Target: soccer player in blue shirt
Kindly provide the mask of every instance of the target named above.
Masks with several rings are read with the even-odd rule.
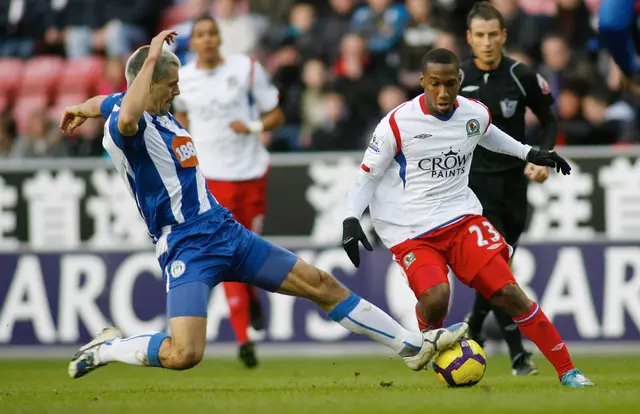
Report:
[[[79,378],[106,364],[117,361],[129,364],[179,370],[190,369],[202,359],[206,342],[206,311],[211,289],[222,281],[236,281],[252,284],[270,291],[306,298],[317,304],[335,321],[352,332],[365,335],[393,349],[412,370],[423,370],[437,351],[451,347],[466,333],[468,327],[464,322],[447,328],[417,333],[406,330],[382,310],[348,290],[331,275],[306,263],[287,250],[271,244],[235,221],[228,210],[218,204],[207,188],[199,168],[197,155],[189,134],[169,112],[173,99],[179,94],[178,77],[179,59],[171,52],[163,49],[163,43],[173,43],[176,32],[167,29],[155,37],[149,46],[140,47],[129,59],[126,69],[127,93],[93,97],[84,103],[66,109],[59,128],[69,134],[88,118],[106,117],[103,144],[132,195],[154,241],[167,292],[167,310],[172,336],[159,332],[149,332],[125,338],[117,327],[107,327],[73,356],[68,368],[70,378]]]

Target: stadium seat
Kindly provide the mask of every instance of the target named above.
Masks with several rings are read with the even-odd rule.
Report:
[[[90,93],[94,93],[97,82],[103,74],[104,66],[104,59],[97,56],[90,56],[90,57],[68,60],[65,62],[63,70],[57,86],[59,92],[73,92],[80,91]]]
[[[159,26],[159,31],[171,28],[189,19],[189,11],[187,5],[183,4],[177,4],[169,7],[165,9],[162,13]]]
[[[5,95],[9,99],[12,93],[16,91],[20,84],[24,69],[24,64],[21,59],[13,58],[0,58],[0,95]]]
[[[25,64],[24,74],[20,88],[20,94],[26,94],[41,93],[50,94],[58,81],[64,66],[64,59],[57,56],[39,56],[28,60]]]
[[[19,96],[16,101],[12,111],[12,114],[16,123],[17,129],[19,134],[23,133],[27,125],[29,116],[34,110],[39,109],[46,110],[48,102],[48,96],[43,93],[38,93],[34,94],[27,94]]]
[[[83,102],[91,96],[83,91],[59,91],[57,95],[53,105],[48,109],[48,117],[53,121],[59,121],[65,108],[69,106],[75,105]]]

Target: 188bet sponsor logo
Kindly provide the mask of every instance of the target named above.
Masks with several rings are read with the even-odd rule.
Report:
[[[472,152],[461,154],[461,150],[457,152],[450,148],[448,152],[443,152],[441,156],[423,159],[418,162],[418,166],[421,170],[429,172],[431,174],[431,178],[443,178],[454,177],[460,174],[464,174],[467,163],[471,160]]]

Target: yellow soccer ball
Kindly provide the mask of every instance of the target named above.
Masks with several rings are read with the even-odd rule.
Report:
[[[440,382],[449,387],[468,387],[476,385],[483,377],[486,369],[486,356],[483,350],[478,343],[471,339],[462,339],[451,348],[440,352],[433,360],[432,365],[437,378]]]

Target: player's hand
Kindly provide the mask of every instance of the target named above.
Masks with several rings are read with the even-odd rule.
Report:
[[[546,181],[549,175],[548,167],[540,166],[530,163],[529,162],[525,168],[524,172],[530,180],[538,183],[542,183]]]
[[[537,150],[532,148],[527,155],[527,161],[533,164],[540,166],[544,166],[548,167],[555,168],[557,172],[562,172],[563,175],[570,175],[571,167],[567,161],[560,156],[553,150]]]
[[[241,121],[232,121],[229,125],[229,126],[235,133],[240,134],[248,134],[251,132],[247,125]]]
[[[165,41],[168,45],[172,44],[177,33],[175,30],[170,29],[168,30],[164,30],[154,37],[151,42],[148,56],[156,59],[160,57],[163,49],[163,45]]]
[[[357,269],[360,263],[359,248],[359,243],[361,241],[366,250],[371,251],[373,250],[371,245],[362,229],[358,219],[354,217],[350,217],[343,221],[343,235],[342,239],[343,247],[351,261]]]
[[[65,111],[60,122],[59,127],[63,134],[69,136],[88,119],[88,118],[81,115],[80,108],[77,106],[73,106],[65,109]]]

